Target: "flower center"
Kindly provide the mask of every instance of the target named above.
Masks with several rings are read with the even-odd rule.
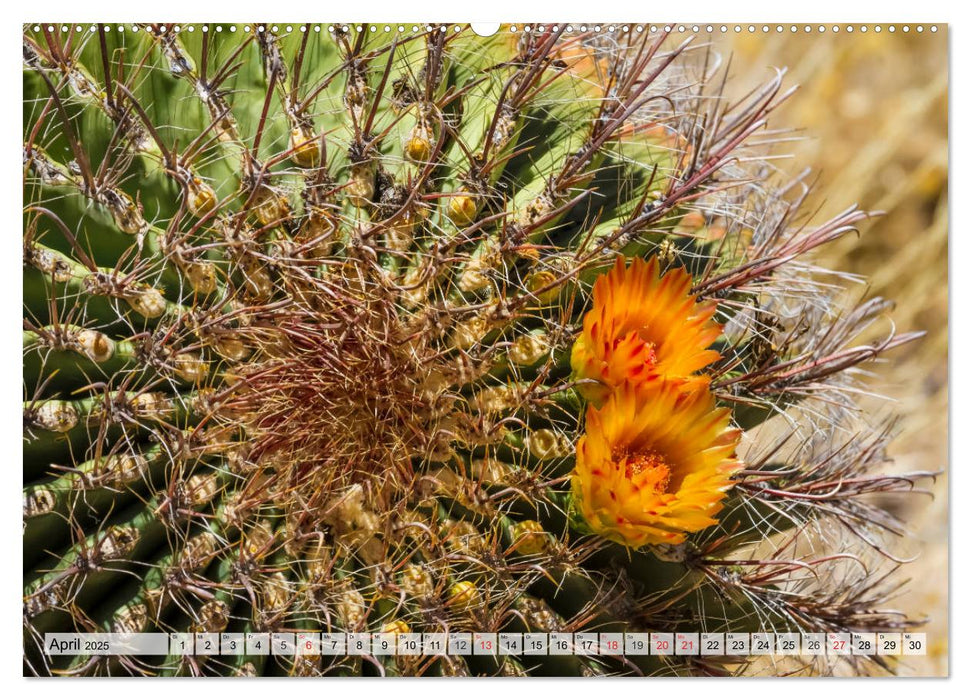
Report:
[[[638,452],[628,456],[626,460],[626,475],[628,479],[637,483],[640,488],[646,488],[657,494],[666,492],[671,478],[671,469],[662,455],[653,452]]]
[[[657,345],[646,333],[647,329],[645,328],[637,331],[637,336],[643,341],[647,355],[651,364],[656,364],[658,360],[657,353]]]
[[[635,341],[635,339],[641,341],[646,363],[651,364],[656,364],[657,360],[656,343],[644,335],[643,331],[632,331],[625,335],[619,336],[611,340],[604,343],[606,356],[618,351],[619,347],[625,342],[630,343]]]

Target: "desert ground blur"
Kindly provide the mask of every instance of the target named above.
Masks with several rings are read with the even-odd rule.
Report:
[[[818,222],[853,203],[886,214],[862,226],[859,236],[847,236],[821,252],[819,262],[831,268],[856,273],[867,278],[857,291],[894,300],[897,305],[892,317],[898,331],[926,330],[925,338],[891,352],[882,363],[871,367],[870,390],[894,401],[892,408],[900,417],[897,437],[891,447],[894,471],[944,471],[948,465],[948,27],[939,24],[937,31],[882,27],[882,31],[831,31],[791,29],[749,32],[746,24],[742,30],[697,37],[711,42],[722,59],[732,57],[730,86],[751,87],[771,77],[771,67],[787,68],[786,85],[800,88],[772,117],[770,127],[798,127],[799,140],[784,144],[793,157],[790,165],[778,163],[792,174],[808,164],[818,179],[808,207],[818,209]],[[907,567],[913,581],[895,606],[915,616],[925,616],[929,655],[911,658],[899,671],[903,675],[946,675],[948,671],[948,481],[946,471],[930,487],[932,498],[917,495],[891,503],[912,528],[912,541],[900,544],[907,553],[920,553],[920,559]],[[885,413],[887,401],[871,398],[867,409]]]

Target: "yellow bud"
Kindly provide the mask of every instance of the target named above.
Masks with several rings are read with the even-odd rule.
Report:
[[[253,212],[261,225],[277,224],[290,217],[290,207],[287,198],[264,186],[253,198]]]
[[[209,565],[216,555],[219,545],[214,535],[209,532],[203,532],[187,540],[182,550],[179,564],[189,570],[199,570]]]
[[[322,208],[311,209],[302,226],[297,239],[299,243],[304,244],[315,242],[313,248],[306,251],[305,256],[316,258],[324,258],[330,254],[338,224],[334,215],[326,209]]]
[[[508,465],[494,458],[473,459],[470,465],[473,476],[480,480],[486,485],[504,483],[508,477],[511,469]]]
[[[553,210],[554,204],[548,196],[544,194],[537,197],[530,202],[525,207],[516,218],[518,224],[525,229],[529,229],[538,225],[540,221],[550,215]]]
[[[306,568],[310,580],[326,580],[332,575],[333,557],[330,546],[318,540],[311,544],[311,545],[304,558]]]
[[[558,287],[549,287],[557,280],[558,276],[553,272],[549,270],[540,270],[530,275],[527,281],[527,287],[529,291],[535,294],[537,299],[542,303],[548,303],[557,296],[559,290]]]
[[[530,453],[538,459],[543,460],[566,456],[571,451],[569,441],[564,437],[549,429],[543,428],[529,433],[526,439],[526,446]]]
[[[413,232],[414,224],[407,221],[389,226],[385,234],[386,243],[389,249],[399,252],[405,252],[409,250],[414,239]]]
[[[128,558],[140,538],[140,533],[135,527],[123,526],[113,526],[108,529],[104,537],[95,547],[97,555],[106,560],[114,559],[115,560]]]
[[[277,613],[286,609],[289,604],[291,598],[291,594],[288,581],[285,575],[280,571],[276,571],[267,576],[262,583],[262,588],[265,610],[272,615]]]
[[[485,272],[491,269],[488,264],[482,262],[481,260],[473,259],[469,263],[465,270],[462,271],[457,284],[462,292],[474,292],[489,286],[490,279]]]
[[[148,461],[143,455],[125,454],[108,455],[98,461],[94,469],[77,475],[77,484],[79,488],[86,489],[104,488],[105,487],[118,489],[122,488],[127,484],[143,476],[148,466]]]
[[[512,529],[513,547],[516,552],[523,555],[534,555],[545,551],[549,544],[549,537],[541,524],[533,520],[527,520],[515,524]]]
[[[413,161],[420,163],[426,162],[429,158],[432,151],[432,144],[425,138],[421,135],[417,134],[417,130],[412,132],[412,136],[405,142],[404,152],[407,158]]]
[[[208,601],[201,606],[197,616],[197,620],[190,625],[190,631],[197,633],[218,633],[224,631],[228,625],[230,620],[230,611],[227,605],[222,601],[217,599]],[[199,651],[197,653],[201,654],[203,652]]]
[[[186,184],[186,205],[190,213],[197,218],[201,218],[213,210],[217,202],[217,197],[215,191],[207,183],[196,177],[191,177]]]
[[[538,246],[530,244],[526,244],[517,247],[516,253],[518,257],[522,258],[531,262],[537,262],[540,258],[540,250]]]
[[[119,189],[113,189],[104,191],[101,196],[119,229],[125,233],[133,235],[143,232],[148,226],[141,213],[129,195]]]
[[[394,620],[384,624],[382,628],[382,633],[389,634],[406,634],[410,632],[410,628],[406,622],[400,619],[398,620]]]
[[[199,383],[205,379],[208,373],[208,364],[196,353],[185,352],[177,355],[174,359],[174,371],[183,379],[195,383]]]
[[[483,388],[475,396],[473,402],[480,413],[489,414],[497,414],[505,412],[511,412],[522,398],[513,386],[503,385]]]
[[[417,565],[410,565],[403,570],[399,580],[399,584],[404,592],[408,595],[414,598],[422,598],[430,596],[434,589],[432,578],[428,571]]]
[[[464,350],[470,348],[477,342],[481,341],[483,337],[488,331],[488,322],[479,316],[468,320],[456,325],[451,337],[452,343],[454,347]]]
[[[528,366],[537,362],[548,351],[549,347],[548,339],[545,332],[540,331],[522,336],[514,341],[510,347],[508,353],[509,360],[514,364],[524,366]]]
[[[183,270],[187,279],[195,292],[201,294],[208,294],[216,290],[217,282],[217,270],[215,264],[208,262],[190,262],[185,265]]]
[[[474,583],[467,580],[456,582],[449,590],[449,599],[446,601],[448,606],[455,609],[465,609],[475,606],[479,601],[479,593]]]
[[[418,121],[410,131],[404,142],[404,152],[406,157],[413,161],[420,163],[427,162],[431,156],[435,139],[435,134],[432,128],[428,127],[427,114],[419,116]]]
[[[269,297],[272,291],[273,285],[271,277],[263,264],[253,259],[247,259],[241,265],[247,292],[257,299],[264,299]]]
[[[267,521],[259,521],[250,529],[244,534],[242,544],[242,553],[249,558],[257,559],[261,559],[269,553],[274,536],[271,528]]]
[[[463,193],[448,198],[448,218],[457,226],[465,226],[474,221],[477,213],[478,205],[475,198],[471,195]]]
[[[290,138],[291,158],[299,167],[308,168],[315,168],[319,165],[321,152],[319,140],[309,127],[299,126],[291,131]]]
[[[338,601],[337,606],[338,615],[346,630],[356,631],[361,628],[366,620],[367,611],[365,601],[362,595],[357,590],[349,590],[342,595]]]
[[[200,506],[210,502],[215,498],[219,491],[219,481],[216,473],[210,472],[210,473],[194,475],[187,480],[185,485],[185,489],[191,503],[195,506]]]
[[[169,397],[159,392],[144,392],[133,397],[129,402],[132,410],[140,418],[154,420],[163,420],[169,418],[174,411],[174,405]]]
[[[213,346],[218,353],[225,358],[230,360],[237,361],[244,359],[249,355],[249,350],[240,338],[230,335],[221,335],[213,341]]]
[[[35,416],[35,423],[45,430],[49,430],[56,433],[65,433],[78,424],[78,412],[71,404],[58,401],[48,401],[39,407]]]
[[[139,292],[133,296],[126,298],[131,308],[141,315],[147,318],[155,318],[163,314],[166,308],[166,302],[164,297],[160,291],[154,288],[146,288]]]
[[[359,163],[351,167],[349,180],[344,190],[346,198],[353,206],[362,207],[369,204],[374,194],[375,183],[374,170],[371,163]]]
[[[115,616],[109,628],[111,633],[120,634],[129,633],[127,634],[142,632],[148,623],[149,615],[148,605],[132,603],[123,607]]]
[[[76,337],[77,342],[83,354],[93,361],[100,363],[106,361],[112,357],[115,346],[113,341],[103,333],[93,330],[84,329],[79,332]]]
[[[458,288],[465,293],[474,292],[489,286],[491,281],[491,276],[501,265],[501,255],[498,242],[490,239],[484,242],[479,250],[475,252],[467,262],[458,279]]]
[[[50,512],[55,508],[57,503],[55,494],[51,490],[44,487],[39,487],[23,493],[23,517],[27,518],[39,516]]]

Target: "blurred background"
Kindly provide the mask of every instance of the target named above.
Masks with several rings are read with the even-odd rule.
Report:
[[[862,226],[860,236],[847,236],[820,252],[822,265],[866,276],[868,286],[860,285],[858,292],[892,299],[898,304],[892,317],[899,331],[925,330],[927,337],[891,352],[883,363],[871,366],[870,390],[896,402],[889,408],[901,416],[897,437],[891,447],[894,471],[944,471],[948,464],[948,29],[940,24],[936,33],[925,31],[872,31],[819,31],[791,33],[787,24],[782,33],[762,33],[760,24],[755,33],[716,33],[709,38],[722,58],[732,57],[730,86],[737,91],[749,89],[772,76],[767,67],[788,68],[785,86],[799,85],[799,90],[770,119],[770,127],[798,127],[799,140],[785,145],[795,158],[778,164],[792,175],[808,164],[818,180],[807,209],[818,209],[817,223],[853,204],[886,214]],[[944,675],[948,673],[948,479],[945,471],[930,488],[932,497],[914,496],[888,504],[911,525],[913,541],[902,548],[909,553],[921,552],[918,561],[908,567],[913,580],[894,606],[927,619],[928,656],[909,658],[899,672],[905,675]],[[868,409],[885,414],[887,400],[870,399]]]

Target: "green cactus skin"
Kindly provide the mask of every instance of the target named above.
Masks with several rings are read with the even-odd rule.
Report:
[[[824,224],[806,227],[792,183],[780,182],[758,158],[767,154],[765,118],[783,98],[780,75],[733,107],[718,95],[719,79],[706,50],[623,25],[603,34],[550,25],[480,37],[466,27],[210,25],[68,26],[24,26],[24,673],[32,675],[714,675],[746,672],[747,659],[632,657],[425,658],[293,657],[45,658],[36,644],[53,631],[376,631],[402,624],[412,631],[871,631],[909,629],[919,622],[880,607],[897,586],[886,540],[903,526],[865,497],[875,492],[908,492],[922,475],[882,476],[888,429],[871,430],[853,410],[851,369],[914,336],[893,335],[880,345],[853,347],[852,338],[887,309],[882,299],[852,305],[796,261],[814,248],[852,230],[867,214],[852,209]],[[752,442],[719,523],[676,548],[629,550],[588,532],[572,510],[568,479],[585,409],[570,376],[569,355],[595,280],[620,253],[689,268],[701,298],[718,300],[723,332],[710,386]],[[894,669],[888,658],[819,659],[811,671]]]

